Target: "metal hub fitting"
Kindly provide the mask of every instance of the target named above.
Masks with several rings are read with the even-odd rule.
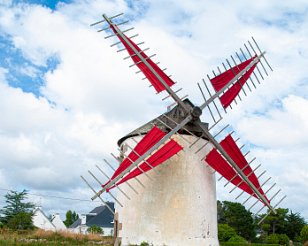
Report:
[[[202,111],[200,107],[196,106],[194,106],[191,111],[191,114],[194,120],[199,119],[199,118],[202,114]]]

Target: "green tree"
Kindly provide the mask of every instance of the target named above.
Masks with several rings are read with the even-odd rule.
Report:
[[[268,216],[261,225],[260,229],[261,229],[262,234],[266,235],[275,234],[286,234],[291,240],[296,241],[297,241],[300,234],[300,232],[304,225],[306,224],[304,218],[301,217],[299,213],[293,213],[292,210],[289,214],[289,210],[284,208],[280,208],[276,209],[277,214],[273,214],[273,213]],[[266,215],[264,214],[257,219],[261,219],[262,217]]]
[[[68,210],[66,214],[66,220],[62,222],[68,227],[74,223],[78,218],[79,220],[79,218],[78,214],[74,211]]]
[[[21,230],[30,229],[34,229],[33,223],[32,220],[32,214],[24,212],[21,212],[10,218],[7,224],[8,228],[15,230]]]
[[[217,219],[219,224],[223,224],[226,223],[225,220],[223,207],[223,203],[222,202],[218,200],[217,203]]]
[[[286,234],[287,232],[287,226],[288,224],[287,219],[287,215],[289,211],[288,209],[280,208],[276,209],[276,211],[278,213],[274,214],[272,212],[269,216],[268,215],[264,221],[264,224],[267,226],[262,226],[263,231],[264,230],[267,229],[266,233],[268,234],[266,235],[273,234]],[[264,214],[259,217],[262,218],[266,215]]]
[[[308,241],[308,225],[305,225],[302,229],[300,233],[300,236],[303,243],[304,243]]]
[[[237,236],[235,229],[230,226],[227,224],[218,224],[218,238],[220,242],[225,242],[229,240],[231,238],[235,236]]]
[[[255,227],[254,220],[252,216],[252,213],[246,210],[244,206],[239,203],[229,202],[230,201],[225,201],[224,200],[222,209],[225,222],[226,223],[230,226],[233,227],[238,235],[241,236],[247,240],[252,240],[254,239],[256,234],[255,231]]]
[[[25,202],[26,197],[27,199],[27,194],[28,194],[26,190],[21,191],[23,192],[12,191],[8,192],[5,196],[6,201],[5,199],[6,205],[0,211],[2,215],[1,217],[1,221],[2,223],[10,228],[15,229],[31,229],[33,228],[32,219],[34,204],[30,202]]]
[[[290,239],[294,241],[300,234],[300,233],[302,229],[305,225],[306,224],[304,218],[299,215],[301,214],[297,213],[293,213],[291,210],[291,212],[286,218],[287,222],[285,234],[287,234]]]
[[[91,226],[86,230],[90,233],[95,234],[104,234],[104,232],[102,228],[96,225],[93,225]]]

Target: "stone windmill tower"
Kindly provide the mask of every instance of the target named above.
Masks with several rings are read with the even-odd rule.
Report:
[[[134,63],[130,66],[138,69],[137,73],[142,73],[158,94],[164,93],[168,94],[162,100],[172,99],[174,104],[170,106],[168,111],[144,125],[133,131],[118,141],[120,154],[117,156],[113,155],[117,162],[116,167],[106,160],[104,160],[107,165],[115,171],[109,178],[102,167],[97,166],[99,172],[107,178],[107,182],[101,182],[90,170],[89,173],[101,187],[98,192],[83,176],[82,178],[95,194],[91,200],[98,198],[105,204],[103,194],[109,194],[116,202],[115,225],[115,233],[121,245],[138,244],[144,241],[157,245],[219,245],[217,237],[216,184],[215,174],[218,174],[227,181],[225,185],[233,185],[231,192],[235,190],[241,191],[235,199],[244,198],[243,204],[249,205],[249,210],[259,205],[259,214],[265,207],[275,214],[275,209],[285,197],[281,198],[274,206],[273,201],[281,191],[273,192],[274,185],[269,185],[270,178],[264,178],[265,171],[259,172],[260,165],[254,165],[255,158],[249,161],[247,156],[249,152],[243,153],[245,146],[238,147],[238,139],[234,138],[234,131],[230,130],[229,125],[221,127],[222,115],[221,111],[227,112],[239,100],[261,82],[268,73],[265,66],[271,68],[255,40],[248,41],[248,45],[244,44],[245,52],[241,49],[236,55],[236,59],[231,55],[232,63],[226,58],[227,65],[222,63],[224,70],[218,67],[218,71],[213,73],[213,77],[208,76],[209,82],[203,81],[202,86],[198,83],[204,102],[199,106],[194,105],[188,98],[179,96],[183,88],[175,89],[175,82],[152,59],[153,55],[148,56],[144,53],[149,49],[143,49],[139,47],[144,42],[136,43],[132,40],[138,35],[127,36],[127,32],[133,29],[120,30],[119,26],[126,24],[121,14],[111,17],[103,15],[104,19],[91,25],[108,23],[106,27],[100,30],[108,32],[107,38],[115,37],[119,40],[110,46],[122,46],[118,51],[127,51],[129,55],[123,59],[132,59]],[[202,114],[207,116],[207,123],[202,122],[200,118]],[[116,196],[112,193],[114,189],[118,189]]]

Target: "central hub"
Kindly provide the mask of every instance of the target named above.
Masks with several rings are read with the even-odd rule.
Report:
[[[200,107],[196,106],[194,106],[191,111],[191,114],[193,118],[193,120],[200,119],[198,118],[202,115],[202,111]]]

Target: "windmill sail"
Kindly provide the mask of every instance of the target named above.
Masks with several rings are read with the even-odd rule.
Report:
[[[183,149],[183,147],[179,145],[176,141],[172,140],[171,140],[166,144],[164,145],[150,157],[137,168],[136,168],[127,175],[117,183],[115,185],[119,185],[133,178],[138,176],[144,172],[150,171],[152,167],[156,167],[164,162],[169,159]],[[110,187],[112,188],[107,189],[107,192],[111,189],[115,187],[116,186]]]
[[[165,74],[162,69],[159,68],[156,63],[151,60],[135,43],[124,34],[123,34],[126,40],[125,40],[119,35],[116,34],[118,34],[117,30],[117,26],[115,24],[111,24],[110,27],[113,31],[118,37],[126,49],[132,59],[139,69],[143,72],[146,77],[150,82],[158,93],[164,91],[165,89],[164,85],[159,81],[158,76],[170,87],[175,84],[170,78],[170,77]],[[143,57],[146,61],[153,69],[155,71],[151,71],[151,69],[140,59],[139,55]],[[134,51],[135,48],[137,52]]]
[[[225,178],[231,182],[236,186],[258,199],[257,195],[254,192],[250,187],[236,172],[222,156],[218,152],[216,149],[213,149],[206,157],[205,161],[214,169],[219,173]],[[228,154],[236,164],[243,172],[247,176],[250,181],[258,190],[265,198],[269,202],[270,202],[266,196],[259,183],[258,179],[241,152],[231,135],[229,135],[224,139],[220,143],[223,148]]]
[[[237,62],[231,57],[235,65],[233,68],[227,58],[230,69],[216,76],[214,72],[214,78],[208,77],[216,93],[212,94],[205,83],[205,85],[210,97],[205,96],[201,89],[200,89],[205,101],[200,107],[195,106],[188,107],[176,93],[181,90],[174,91],[172,87],[175,83],[151,59],[152,56],[146,56],[145,51],[149,48],[141,49],[138,46],[143,43],[136,44],[132,40],[137,34],[129,37],[123,33],[126,33],[134,28],[130,28],[122,31],[117,27],[128,22],[118,22],[114,23],[113,19],[120,15],[109,17],[103,15],[104,20],[94,23],[93,25],[105,22],[108,25],[98,32],[110,29],[114,33],[104,38],[114,37],[118,37],[118,41],[110,46],[124,44],[118,52],[126,50],[129,55],[123,59],[131,58],[135,64],[131,65],[139,68],[138,73],[142,72],[158,93],[166,91],[169,95],[162,100],[171,96],[184,112],[182,120],[175,122],[174,127],[170,127],[169,133],[165,133],[156,127],[152,128],[128,155],[124,159],[110,179],[107,175],[108,182],[99,182],[99,186],[103,188],[97,192],[90,187],[95,194],[92,200],[96,199],[97,197],[101,199],[100,195],[121,184],[125,183],[137,194],[127,181],[158,166],[183,149],[179,144],[170,138],[179,131],[183,131],[188,124],[201,131],[201,137],[196,140],[192,145],[204,137],[215,147],[204,159],[211,166],[231,183],[243,190],[242,194],[245,192],[258,199],[275,213],[275,208],[270,204],[276,194],[268,200],[267,195],[272,187],[264,192],[261,188],[268,180],[260,185],[258,178],[254,172],[257,168],[253,170],[249,165],[240,150],[231,136],[229,135],[219,143],[211,133],[209,128],[199,119],[202,112],[206,107],[211,115],[215,126],[222,118],[214,100],[219,100],[225,110],[237,97],[241,100],[240,93],[242,89],[246,96],[245,89],[247,87],[251,91],[248,78],[255,89],[256,87],[251,75],[253,74],[260,85],[256,72],[264,79],[257,65],[259,62],[267,76],[267,72],[261,60],[262,58],[269,67],[272,70],[264,56],[265,52],[262,52],[253,38],[254,43],[260,53],[259,55],[248,40],[249,47],[245,45],[247,52],[246,56],[241,48],[241,57],[236,53],[239,61]],[[213,113],[210,106],[215,106],[215,111]],[[220,117],[216,117],[216,112]]]
[[[257,56],[254,56],[238,65],[233,67],[217,76],[211,79],[210,80],[216,92],[220,91],[223,87],[227,85],[229,81],[231,81],[236,75],[247,67],[256,57]],[[224,108],[226,108],[229,106],[239,93],[241,89],[253,72],[257,64],[254,64],[248,71],[229,88],[222,94],[219,98]]]
[[[122,183],[141,174],[141,173],[149,171],[153,167],[155,167],[161,164],[166,160],[170,158],[181,150],[182,148],[176,141],[170,140],[154,153],[154,154],[141,164],[116,183],[117,185]],[[123,161],[110,179],[107,183],[102,186],[105,187],[108,183],[114,179],[122,173],[134,162],[147,151],[162,139],[166,134],[159,129],[158,127],[154,126],[141,140],[136,146],[132,152]],[[107,189],[108,192],[110,188],[114,188],[112,187]]]

